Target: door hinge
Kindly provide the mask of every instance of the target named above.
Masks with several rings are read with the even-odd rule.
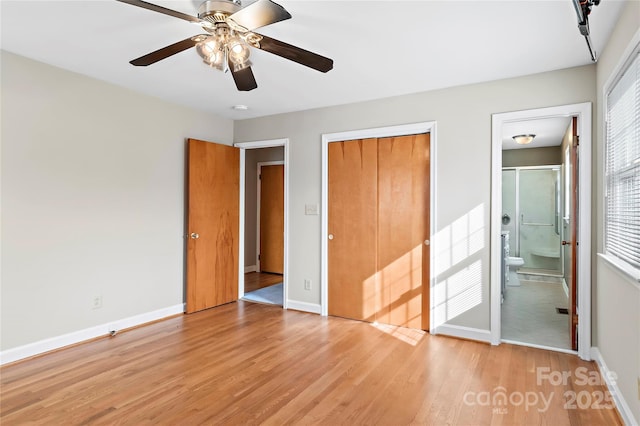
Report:
[[[259,174],[258,177],[259,180],[261,180],[261,174]]]
[[[578,325],[578,316],[577,314],[573,314],[572,317],[572,322],[574,325]]]
[[[261,255],[258,255],[258,260],[261,260]]]
[[[579,146],[580,137],[577,135],[576,134],[575,141],[575,145],[576,147]]]

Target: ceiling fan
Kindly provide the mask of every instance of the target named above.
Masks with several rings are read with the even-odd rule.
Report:
[[[197,17],[140,0],[116,0],[118,1],[184,20],[201,26],[207,33],[193,36],[130,61],[134,66],[147,66],[195,46],[198,53],[206,64],[221,71],[230,70],[238,91],[249,91],[258,87],[251,68],[250,55],[250,46],[265,51],[325,73],[333,68],[333,60],[306,50],[254,32],[255,29],[292,18],[290,14],[280,5],[270,0],[259,0],[243,8],[239,0],[206,0],[199,7]]]

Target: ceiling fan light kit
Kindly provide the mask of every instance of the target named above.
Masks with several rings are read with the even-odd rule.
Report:
[[[250,52],[251,47],[265,51],[322,72],[327,72],[333,68],[333,60],[289,44],[264,36],[252,30],[291,18],[290,14],[280,5],[270,0],[259,0],[243,8],[238,0],[207,0],[200,5],[197,17],[185,14],[140,0],[116,0],[122,2],[185,20],[200,25],[207,34],[200,34],[178,42],[130,61],[134,66],[147,66],[195,46],[197,52],[205,64],[222,71],[230,71],[238,90],[249,91],[258,87],[251,69]]]

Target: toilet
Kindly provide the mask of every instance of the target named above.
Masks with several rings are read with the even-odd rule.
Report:
[[[523,258],[517,257],[508,257],[506,262],[509,269],[508,286],[520,286],[520,283],[517,272],[520,267],[524,265],[524,261]]]

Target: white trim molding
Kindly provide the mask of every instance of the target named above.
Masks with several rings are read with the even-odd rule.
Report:
[[[257,272],[257,265],[253,265],[249,266],[245,266],[244,269],[244,273],[247,274],[245,273]]]
[[[321,219],[321,315],[328,316],[328,246],[327,242],[328,234],[328,144],[334,142],[371,138],[379,138],[429,133],[430,137],[430,237],[431,244],[430,251],[430,265],[434,265],[434,254],[437,250],[433,243],[437,227],[437,221],[435,205],[436,195],[436,148],[437,144],[436,121],[430,121],[393,126],[355,130],[336,133],[322,134],[322,196]],[[434,268],[431,266],[429,284],[432,289],[435,284]],[[430,299],[430,325],[434,320],[433,298]]]
[[[318,304],[311,303],[292,300],[288,299],[287,302],[288,309],[317,314],[321,314],[321,306]]]
[[[568,354],[577,355],[577,351],[566,349],[553,347],[549,346],[530,343],[524,343],[516,340],[504,339],[500,342],[514,345],[523,346],[550,351],[564,353]]]
[[[441,334],[447,336],[483,342],[490,343],[491,341],[491,332],[487,330],[448,324],[443,324],[436,327],[432,330],[432,334],[437,335]]]
[[[578,296],[577,307],[579,314],[578,333],[580,337],[578,345],[578,356],[585,360],[591,360],[591,240],[592,136],[592,104],[588,102],[576,104],[496,114],[492,114],[492,172],[491,195],[491,285],[491,344],[498,345],[501,341],[501,245],[500,240],[502,201],[502,124],[517,121],[533,120],[556,117],[578,117],[578,132],[580,139],[578,150],[580,164],[578,182],[579,190],[578,221],[579,225],[578,238]]]
[[[139,326],[183,313],[185,310],[185,305],[181,303],[176,305],[118,320],[85,329],[72,332],[3,351],[0,354],[0,365],[2,365],[45,353],[96,338],[106,336],[113,332],[133,327]]]
[[[591,347],[591,357],[597,364],[600,370],[601,377],[604,378],[605,383],[610,393],[618,411],[625,425],[637,425],[639,424],[637,419],[635,419],[630,407],[622,394],[614,379],[616,377],[615,372],[612,372],[608,367],[598,347]]]
[[[251,149],[266,148],[284,146],[284,236],[284,263],[283,286],[283,309],[288,309],[288,299],[289,255],[289,183],[290,179],[289,154],[289,138],[277,139],[234,143],[234,147],[241,149],[240,156],[241,160],[240,179],[240,228],[239,237],[240,241],[239,248],[239,264],[238,297],[240,300],[244,295],[244,249],[245,231],[244,227],[245,207],[245,170],[246,166],[245,159],[245,149]]]

